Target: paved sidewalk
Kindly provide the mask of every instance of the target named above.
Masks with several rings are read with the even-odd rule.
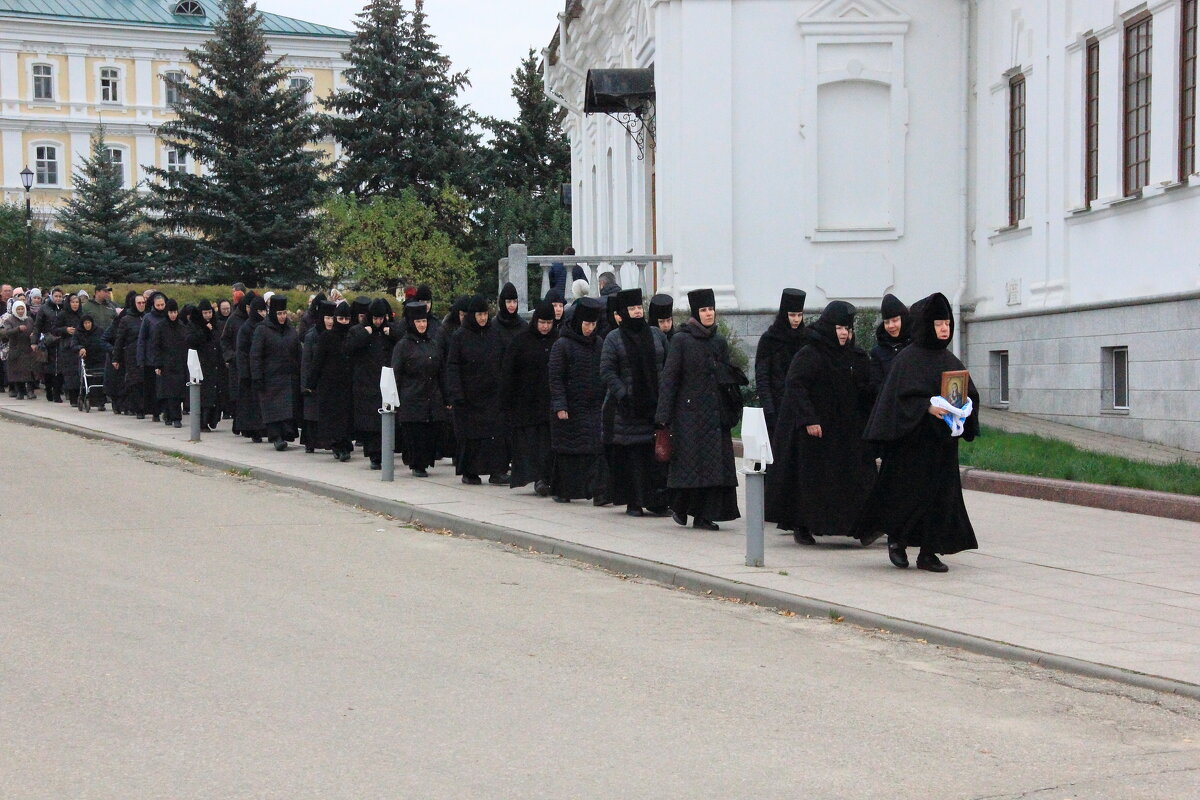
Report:
[[[1138,674],[1175,682],[1173,689],[1200,698],[1200,526],[1193,523],[968,491],[966,499],[981,545],[980,550],[947,557],[951,571],[944,575],[890,567],[883,543],[867,548],[841,538],[806,549],[769,529],[765,568],[744,567],[744,522],[725,523],[718,533],[677,527],[670,519],[631,519],[612,507],[599,509],[584,503],[557,505],[526,490],[463,486],[444,462],[425,480],[412,479],[398,463],[396,483],[384,484],[360,456],[342,465],[326,454],[307,455],[297,446],[284,453],[230,435],[228,421],[198,444],[187,442],[188,432],[106,413],[83,414],[64,404],[16,400],[0,397],[0,412],[16,412],[45,422],[85,427],[149,447],[275,473],[274,477],[323,492],[411,504],[418,519],[459,521],[468,533],[483,523],[567,543],[611,556],[659,566],[649,574],[702,576],[717,585],[746,587],[745,597],[781,597],[818,614],[827,607],[845,610],[847,619],[915,633],[928,632],[931,642],[967,637],[966,645],[1003,654],[1006,644],[1025,649],[1009,655],[1029,659],[1029,650],[1048,655],[1047,663],[1083,662],[1082,671],[1103,675],[1111,668],[1125,672],[1116,677],[1149,686]],[[689,578],[680,585],[704,585]]]
[[[1040,418],[1026,414],[987,408],[981,417],[983,424],[1011,433],[1026,433],[1067,442],[1084,450],[1120,456],[1129,459],[1154,463],[1175,463],[1179,461],[1200,465],[1200,452],[1192,451],[1091,430]]]

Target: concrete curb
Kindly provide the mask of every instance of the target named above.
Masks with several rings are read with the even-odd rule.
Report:
[[[305,479],[208,456],[186,454],[184,460],[228,472],[234,472],[281,487],[298,489],[407,522],[428,527],[446,529],[472,537],[568,558],[621,574],[636,576],[674,587],[814,617],[826,617],[833,613],[852,625],[899,634],[937,645],[954,647],[989,656],[1200,700],[1200,685],[1128,670],[1037,650],[922,623],[752,585],[685,568],[431,510],[419,510],[405,502],[372,496],[318,481]],[[0,408],[0,417],[20,423],[168,455],[177,451],[109,433]]]
[[[1200,497],[1136,489],[987,471],[968,466],[960,468],[964,489],[1064,503],[1109,510],[1195,522],[1200,522]]]

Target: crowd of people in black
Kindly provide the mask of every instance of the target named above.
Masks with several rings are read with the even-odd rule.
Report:
[[[360,448],[373,470],[383,463],[381,372],[392,369],[399,397],[395,415],[397,451],[414,478],[425,478],[442,459],[449,459],[464,484],[526,487],[561,504],[582,500],[622,507],[629,516],[671,516],[677,524],[712,530],[739,516],[733,432],[741,420],[741,387],[748,381],[731,362],[728,343],[717,328],[714,291],[702,288],[687,293],[689,317],[676,323],[673,297],[620,289],[611,279],[599,299],[586,294],[586,281],[574,281],[570,304],[556,286],[523,320],[512,283],[502,287],[495,315],[483,296],[457,298],[442,320],[432,315],[433,295],[425,285],[410,290],[399,317],[388,300],[317,295],[302,313],[288,310],[286,296],[234,287],[230,298],[183,306],[159,291],[129,292],[118,309],[107,286],[95,286],[94,295],[0,289],[8,311],[0,319],[0,375],[11,397],[75,403],[180,428],[188,399],[189,351],[195,351],[203,372],[199,408],[188,408],[210,432],[229,419],[233,433],[282,451],[298,439],[308,453],[326,451],[344,463]],[[808,546],[824,536],[852,536],[867,546],[886,534],[893,565],[908,567],[906,547],[919,547],[917,567],[939,573],[947,569],[937,556],[977,546],[959,483],[957,446],[979,431],[976,414],[954,423],[936,400],[943,371],[964,369],[950,350],[954,318],[945,296],[936,293],[907,308],[891,294],[884,299],[876,346],[868,354],[853,341],[854,306],[834,300],[807,326],[804,291],[785,289],[775,321],[761,338],[756,354],[755,381],[776,457],[768,472],[767,518]]]

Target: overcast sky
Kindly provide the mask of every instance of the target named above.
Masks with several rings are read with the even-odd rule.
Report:
[[[530,47],[539,53],[550,41],[557,27],[556,14],[565,7],[563,0],[426,0],[425,5],[431,30],[444,52],[452,59],[456,71],[468,70],[472,85],[465,92],[462,98],[481,114],[509,119],[515,116],[516,106],[510,94],[512,74]],[[355,17],[366,3],[362,0],[257,0],[260,10],[353,31]],[[406,0],[404,5],[412,9],[412,0]]]

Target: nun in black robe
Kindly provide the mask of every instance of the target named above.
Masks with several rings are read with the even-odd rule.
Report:
[[[586,297],[580,300],[560,336],[551,349],[548,369],[552,412],[551,437],[554,460],[550,490],[556,502],[591,498],[595,492],[597,465],[602,459],[602,412],[604,389],[599,370],[602,344],[598,336],[597,327],[604,305],[595,298]]]
[[[431,335],[429,309],[424,301],[410,301],[404,307],[405,333],[394,346],[391,364],[398,390],[399,399],[396,414],[403,440],[404,461],[416,478],[428,477],[428,469],[436,462],[440,426],[448,417],[441,386],[441,357],[437,342]]]
[[[499,392],[499,377],[505,345],[489,316],[487,301],[477,294],[469,301],[462,326],[451,338],[446,376],[446,397],[453,409],[453,418],[458,451],[456,470],[466,485],[479,485],[483,474],[489,475],[489,484],[507,486],[509,482],[503,422],[500,415]]]
[[[963,501],[958,459],[959,440],[929,401],[940,394],[942,373],[964,369],[962,362],[947,349],[953,337],[954,323],[950,303],[942,293],[936,293],[912,305],[913,343],[895,356],[864,434],[867,440],[881,444],[884,451],[881,471],[855,528],[865,544],[886,533],[889,543],[889,558],[896,567],[908,567],[907,546],[920,547],[916,567],[938,573],[948,570],[937,556],[977,548],[977,540]],[[979,432],[979,396],[972,380],[967,391],[976,411],[965,420],[961,438],[971,442]],[[937,328],[944,330],[945,338],[938,337]]]
[[[306,453],[314,453],[321,437],[318,432],[320,418],[318,400],[315,391],[310,389],[317,339],[321,333],[332,330],[336,305],[326,300],[321,300],[312,310],[315,319],[304,334],[300,335],[301,347],[301,403],[302,425],[300,433],[300,443],[304,445]]]
[[[255,330],[263,321],[267,313],[267,305],[265,299],[255,296],[249,305],[247,321],[238,328],[236,344],[235,363],[238,384],[237,403],[234,424],[235,429],[240,435],[250,438],[255,443],[261,443],[266,433],[262,419],[261,408],[251,382],[251,347]]]
[[[372,469],[382,469],[382,415],[378,412],[382,405],[380,382],[382,368],[391,366],[391,356],[395,341],[392,331],[393,312],[387,299],[377,298],[369,303],[366,324],[353,324],[346,336],[342,349],[349,360],[352,373],[353,421],[356,440],[361,443]]]
[[[496,317],[497,331],[506,348],[518,334],[528,327],[527,323],[519,316],[519,300],[516,287],[509,281],[504,286],[500,292]]]
[[[349,461],[353,451],[353,396],[350,360],[344,351],[345,340],[352,323],[352,312],[349,303],[342,301],[335,308],[333,329],[318,329],[305,388],[315,396],[318,422],[314,440],[315,447],[331,450],[338,461]]]
[[[435,340],[438,344],[442,358],[441,375],[443,396],[448,402],[451,396],[447,382],[450,343],[454,335],[461,327],[466,314],[466,307],[471,298],[463,294],[453,301],[448,312],[442,321],[435,336]],[[458,449],[453,416],[442,425],[439,443],[439,458],[450,458],[457,464]]]
[[[508,427],[508,439],[511,459],[510,488],[519,488],[533,483],[536,494],[543,496],[549,495],[552,464],[550,433],[551,414],[548,369],[550,351],[558,336],[553,304],[543,300],[535,309],[531,323],[515,337],[505,353],[500,379],[500,397],[503,420]]]
[[[806,293],[800,289],[788,288],[783,290],[776,318],[760,338],[756,351],[754,374],[757,394],[766,419],[769,434],[773,435],[781,406],[788,371],[796,354],[808,341],[803,320]]]
[[[815,545],[814,536],[856,536],[855,521],[876,477],[872,450],[862,437],[873,399],[869,378],[869,361],[865,352],[848,337],[854,325],[855,308],[845,301],[832,301],[806,333],[809,343],[796,354],[788,371],[780,409],[772,487],[775,500],[772,517],[782,529],[793,530],[797,544]],[[837,328],[848,338],[842,343]]]
[[[909,317],[909,309],[894,295],[888,294],[883,297],[881,308],[881,321],[875,330],[876,344],[870,352],[872,386],[877,393],[885,380],[892,361],[898,353],[911,343],[911,323]],[[890,319],[899,319],[900,328],[896,335],[889,334],[884,324]]]

